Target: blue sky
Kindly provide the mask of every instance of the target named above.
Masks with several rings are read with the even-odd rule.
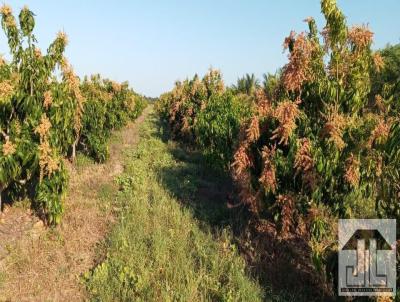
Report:
[[[320,10],[319,0],[290,1],[244,0],[201,0],[193,1],[183,0],[123,1],[81,0],[59,1],[49,0],[21,1],[5,1],[12,6],[14,11],[19,11],[26,3],[37,16],[35,33],[41,48],[45,50],[60,29],[68,33],[69,43],[66,53],[78,75],[98,73],[118,81],[128,80],[136,91],[151,96],[157,96],[161,93],[171,89],[175,81],[197,73],[204,74],[210,66],[222,70],[226,84],[234,83],[237,78],[247,72],[254,73],[259,77],[266,72],[273,72],[286,62],[286,54],[282,53],[282,42],[291,30],[301,31],[306,29],[306,24],[302,20],[309,16],[314,16],[321,30],[324,23]],[[338,0],[339,5],[347,16],[349,24],[368,24],[375,35],[374,49],[390,44],[400,43],[400,0]],[[8,54],[4,33],[0,34],[0,53]]]

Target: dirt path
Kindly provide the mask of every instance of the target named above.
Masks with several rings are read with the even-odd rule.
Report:
[[[80,281],[81,275],[94,266],[101,250],[101,243],[113,219],[110,199],[116,190],[113,180],[115,176],[123,172],[123,154],[124,150],[131,148],[137,143],[139,137],[138,130],[139,126],[151,110],[150,105],[139,118],[114,135],[110,147],[110,159],[104,164],[81,164],[74,167],[70,165],[70,180],[62,223],[54,229],[45,228],[42,222],[35,217],[28,208],[18,205],[7,209],[0,215],[0,301],[81,301],[85,299],[85,291]]]

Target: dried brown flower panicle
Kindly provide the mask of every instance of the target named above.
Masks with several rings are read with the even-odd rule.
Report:
[[[16,151],[16,146],[8,139],[5,140],[7,141],[3,144],[2,149],[2,151],[4,156],[8,156],[14,154]]]
[[[346,158],[344,179],[345,179],[347,183],[354,187],[358,187],[359,182],[360,178],[360,174],[359,167],[360,169],[360,164],[359,160],[355,157],[353,153],[351,153],[349,157],[347,159]]]
[[[50,109],[49,108],[53,102],[53,100],[52,96],[51,91],[46,91],[44,94],[44,100],[43,104],[46,109]]]
[[[323,137],[328,137],[328,141],[330,141],[339,149],[337,150],[342,150],[346,145],[343,139],[343,132],[345,128],[346,124],[346,120],[344,116],[340,114],[337,106],[333,105],[327,107],[327,113],[323,114],[326,122],[321,132]]]
[[[296,171],[296,175],[301,174],[303,182],[306,186],[313,190],[317,183],[317,175],[315,169],[315,163],[311,153],[311,142],[308,138],[304,138],[298,140],[299,147],[296,153],[295,158],[294,167]]]
[[[278,121],[280,125],[273,132],[272,140],[279,139],[279,144],[288,145],[288,140],[291,135],[296,128],[297,127],[296,123],[296,119],[299,117],[300,111],[297,103],[287,100],[278,104],[278,105],[273,114]]]
[[[292,31],[291,35],[285,39],[284,47],[289,47],[290,50],[290,45],[293,45],[290,51],[289,56],[289,63],[284,67],[283,76],[283,83],[285,88],[289,91],[294,91],[299,92],[303,83],[312,79],[313,75],[310,69],[310,65],[312,58],[313,51],[315,48],[313,42],[306,38],[304,34],[302,33],[296,36]]]
[[[269,148],[266,146],[264,146],[262,152],[263,165],[263,169],[261,175],[259,179],[260,182],[263,186],[266,192],[275,192],[277,187],[276,172],[276,170],[274,162],[274,158],[276,150],[276,147]]]

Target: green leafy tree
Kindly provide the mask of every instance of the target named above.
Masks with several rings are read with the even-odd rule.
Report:
[[[157,107],[160,114],[163,118],[167,120],[175,137],[184,139],[188,142],[195,143],[195,135],[194,131],[198,116],[199,113],[206,108],[208,100],[213,96],[224,94],[225,88],[220,72],[216,70],[210,69],[208,73],[200,80],[197,74],[195,75],[192,80],[186,79],[185,81],[176,83],[174,88],[172,91],[161,96]]]
[[[251,113],[251,109],[242,97],[233,95],[230,91],[220,95],[213,95],[207,102],[207,106],[199,113],[195,129],[197,143],[206,156],[211,165],[222,170],[228,170],[233,154],[240,128],[241,123],[249,117]]]
[[[1,9],[1,24],[7,39],[12,59],[9,63],[0,57],[0,206],[2,196],[16,197],[28,193],[33,201],[33,206],[50,223],[58,223],[63,211],[63,198],[68,178],[62,159],[70,155],[72,160],[75,158],[77,148],[86,147],[91,155],[100,161],[108,157],[106,142],[112,130],[122,127],[130,119],[136,118],[146,105],[144,99],[133,92],[126,83],[120,84],[107,80],[100,81],[99,77],[94,79],[92,83],[85,82],[81,84],[79,79],[63,54],[67,43],[66,33],[60,32],[44,54],[39,50],[33,31],[35,24],[34,15],[26,6],[20,11],[18,24],[9,6],[3,5]]]
[[[61,157],[66,152],[67,144],[72,142],[76,133],[72,130],[74,122],[70,118],[74,113],[79,101],[74,98],[65,97],[67,93],[63,88],[64,84],[57,81],[55,70],[56,66],[62,64],[64,50],[67,43],[67,39],[65,33],[59,33],[56,39],[49,47],[46,55],[42,55],[36,44],[36,39],[33,33],[35,23],[33,14],[26,6],[20,11],[18,24],[9,6],[5,5],[1,8],[2,27],[6,35],[13,60],[8,64],[2,59],[0,69],[1,78],[0,127],[2,136],[0,143],[2,150],[0,157],[0,192],[7,189],[22,191],[34,188],[35,193],[34,204],[37,209],[44,213],[49,223],[57,223],[63,210],[62,203],[62,198],[67,182],[67,176]]]
[[[134,119],[141,113],[146,104],[143,98],[136,94],[129,88],[127,83],[120,84],[106,79],[101,79],[100,75],[93,75],[90,79],[85,78],[81,85],[81,89],[82,93],[87,100],[84,105],[84,114],[82,120],[82,131],[79,146],[82,150],[99,162],[105,161],[109,155],[109,151],[107,146],[107,142],[113,130],[119,129],[126,124],[129,120]]]

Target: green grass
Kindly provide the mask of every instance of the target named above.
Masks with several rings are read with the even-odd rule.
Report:
[[[80,152],[78,152],[75,159],[75,165],[78,170],[78,171],[82,171],[85,168],[94,163],[94,160],[88,156]]]
[[[152,115],[141,128],[141,138],[137,147],[126,155],[126,171],[116,179],[120,189],[114,205],[118,219],[107,239],[107,255],[104,261],[85,275],[85,283],[92,301],[261,301],[263,296],[261,287],[247,275],[244,261],[238,254],[236,247],[232,244],[229,231],[222,229],[213,232],[195,218],[193,212],[174,197],[173,191],[188,191],[187,198],[190,198],[195,190],[196,182],[192,175],[190,180],[179,179],[179,174],[171,173],[170,178],[176,176],[176,180],[169,182],[177,187],[173,190],[167,188],[160,175],[174,169],[181,164],[172,153],[168,142],[162,139],[154,117]],[[195,163],[191,163],[192,168],[196,169]]]

